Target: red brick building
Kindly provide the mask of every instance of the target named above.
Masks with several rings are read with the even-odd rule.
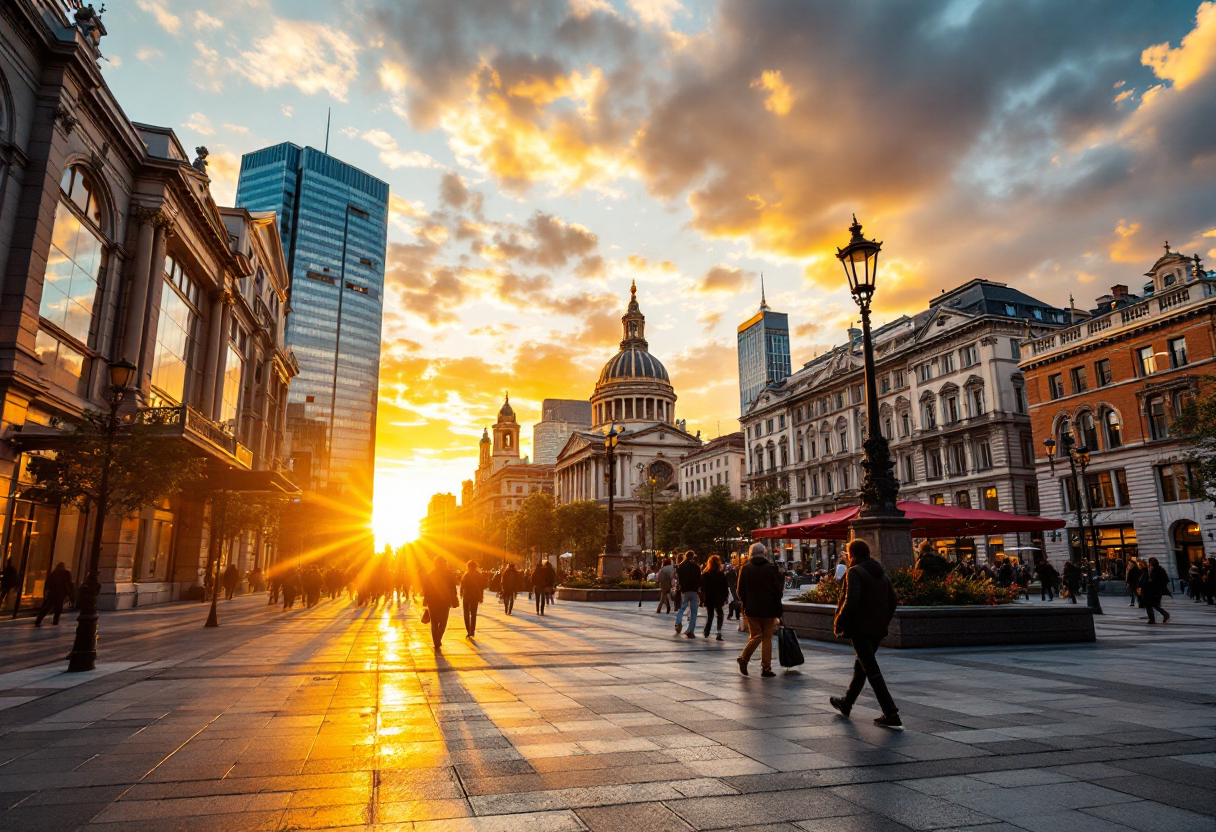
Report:
[[[1197,479],[1186,460],[1186,449],[1169,430],[1178,413],[1200,390],[1203,376],[1215,372],[1216,283],[1198,261],[1168,249],[1152,266],[1139,296],[1116,285],[1080,323],[1023,345],[1021,364],[1029,400],[1042,514],[1068,518],[1068,530],[1046,537],[1046,556],[1058,566],[1071,556],[1080,557],[1072,476],[1061,442],[1065,433],[1090,450],[1090,464],[1080,496],[1083,512],[1092,509],[1103,571],[1121,579],[1128,557],[1157,557],[1174,579],[1207,551],[1216,553],[1216,506],[1203,501]],[[1054,473],[1043,442],[1050,436],[1057,442]]]

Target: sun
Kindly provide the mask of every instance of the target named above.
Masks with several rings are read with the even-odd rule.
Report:
[[[378,551],[387,545],[394,548],[417,539],[419,535],[419,525],[426,512],[427,504],[434,486],[429,478],[397,471],[385,472],[377,470],[372,525]]]

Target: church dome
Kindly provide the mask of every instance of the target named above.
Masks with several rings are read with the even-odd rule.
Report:
[[[604,367],[597,382],[602,385],[613,381],[640,380],[656,380],[670,384],[668,372],[660,361],[645,350],[631,347],[621,349]]]

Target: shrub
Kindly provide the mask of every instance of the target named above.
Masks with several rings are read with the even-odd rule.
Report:
[[[595,569],[588,569],[573,573],[561,582],[560,586],[569,588],[590,589],[648,589],[658,587],[654,582],[601,578],[597,577]]]
[[[999,587],[991,580],[982,575],[964,576],[952,571],[943,579],[928,578],[915,570],[901,568],[890,575],[900,606],[991,606],[1014,602],[1017,594],[1011,589]],[[816,587],[792,599],[793,602],[835,604],[839,601],[842,584],[829,576]]]

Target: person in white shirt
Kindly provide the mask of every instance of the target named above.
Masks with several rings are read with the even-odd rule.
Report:
[[[848,569],[848,567],[843,556],[839,560],[835,572],[835,579],[837,582],[842,581]]]

